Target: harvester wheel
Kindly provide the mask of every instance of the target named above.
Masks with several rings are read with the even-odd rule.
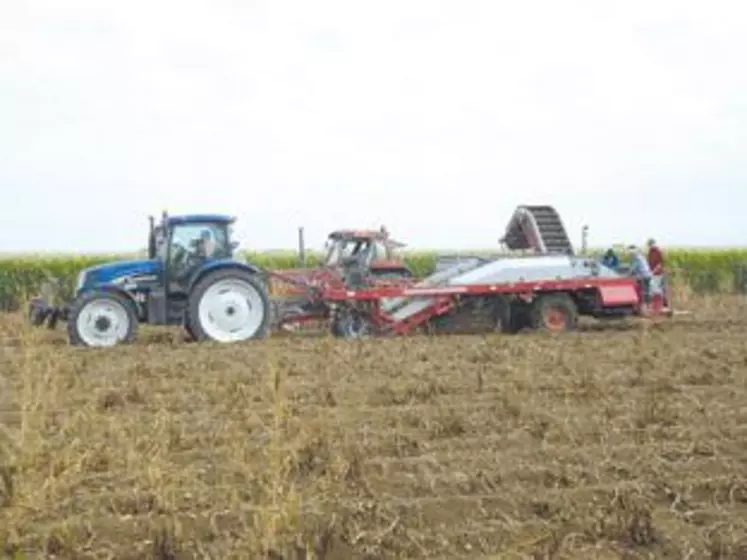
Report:
[[[514,334],[518,333],[524,329],[531,326],[531,308],[528,304],[521,302],[513,302],[511,306],[511,312],[510,321],[507,332]]]
[[[573,330],[576,328],[578,317],[578,311],[576,306],[572,299],[566,294],[557,293],[559,294],[548,294],[540,296],[535,300],[531,308],[530,317],[531,326],[535,329],[553,332],[559,332]]]
[[[189,306],[187,314],[188,326],[187,331],[192,333],[196,341],[212,340],[219,342],[234,342],[267,337],[272,316],[271,306],[266,287],[259,278],[245,270],[232,268],[218,270],[209,274],[198,282],[190,295]]]
[[[370,322],[364,314],[351,310],[345,310],[336,316],[331,325],[331,332],[336,337],[346,339],[359,339],[368,338],[372,333]]]
[[[512,307],[511,303],[507,297],[501,295],[496,297],[493,301],[493,319],[495,322],[495,331],[503,333],[513,333],[512,314]]]
[[[515,300],[512,301],[504,296],[498,296],[495,301],[494,314],[496,331],[507,334],[516,334],[529,325],[529,309],[526,303]]]
[[[138,319],[134,303],[125,295],[110,291],[90,291],[81,295],[74,300],[70,308],[67,324],[67,328],[69,340],[72,345],[95,347],[108,347],[123,343],[131,343],[135,339],[138,323]]]

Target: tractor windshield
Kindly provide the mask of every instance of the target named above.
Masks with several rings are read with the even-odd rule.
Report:
[[[328,249],[324,264],[329,267],[335,267],[344,265],[345,263],[357,258],[363,249],[368,246],[368,241],[357,239],[340,239],[328,242]]]
[[[335,267],[340,260],[339,254],[340,250],[339,244],[335,242],[330,240],[326,244],[327,249],[324,261],[324,265],[328,267]]]
[[[373,261],[383,260],[387,260],[391,258],[391,249],[385,243],[376,241],[373,246]]]
[[[191,223],[189,224],[181,224],[174,227],[171,234],[171,245],[168,259],[171,266],[177,269],[186,267],[188,263],[198,262],[207,258],[228,258],[232,251],[225,226],[221,224],[209,223]]]
[[[337,239],[327,241],[327,253],[325,259],[325,266],[330,267],[337,267],[341,265],[345,258],[350,256],[350,244],[344,240]]]

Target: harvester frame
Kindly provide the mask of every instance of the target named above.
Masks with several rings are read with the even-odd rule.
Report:
[[[416,283],[394,286],[356,285],[344,287],[326,286],[317,296],[317,307],[329,309],[333,334],[347,338],[372,335],[407,334],[424,328],[430,330],[434,326],[458,323],[461,317],[487,319],[488,330],[512,333],[527,328],[555,331],[575,329],[580,316],[608,319],[643,315],[653,316],[673,314],[668,298],[662,292],[653,298],[653,305],[648,305],[641,280],[608,268],[594,259],[575,255],[561,218],[552,206],[523,206],[516,208],[500,241],[507,249],[531,253],[515,256],[447,258],[438,263],[434,274]]]
[[[448,318],[450,314],[457,314],[461,308],[473,304],[467,313],[475,314],[475,308],[481,308],[488,313],[488,331],[507,333],[515,333],[525,328],[554,332],[575,330],[580,316],[607,319],[649,314],[649,308],[644,304],[639,282],[633,278],[591,278],[577,279],[496,283],[431,287],[375,287],[359,289],[327,289],[320,294],[319,298],[332,308],[332,333],[343,338],[356,338],[373,335],[407,335],[428,327],[434,319]],[[392,298],[429,299],[428,305],[403,320],[385,309],[383,303]]]

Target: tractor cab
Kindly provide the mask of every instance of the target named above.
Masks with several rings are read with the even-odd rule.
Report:
[[[232,224],[236,221],[232,217],[221,215],[203,215],[169,216],[164,212],[160,222],[157,226],[153,217],[149,217],[150,227],[148,250],[148,258],[161,260],[169,265],[177,266],[182,265],[191,260],[200,261],[207,259],[232,259],[238,243],[231,240],[232,232]]]
[[[342,229],[333,231],[329,234],[325,244],[325,255],[320,267],[286,269],[282,271],[284,277],[314,284],[324,283],[344,286],[351,275],[357,278],[371,278],[383,282],[406,280],[410,281],[414,276],[402,259],[394,255],[395,249],[406,246],[390,238],[386,228],[376,230],[362,230]],[[306,300],[308,296],[306,291],[291,283],[275,278],[269,283],[273,296],[285,298]]]
[[[164,212],[158,225],[150,216],[149,250],[148,259],[158,264],[160,272],[157,282],[164,293],[162,298],[152,298],[149,313],[160,321],[170,323],[180,319],[196,279],[204,269],[218,263],[233,260],[237,242],[232,241],[232,228],[235,218],[224,215],[203,214],[171,216]],[[173,317],[175,310],[177,319]]]
[[[72,343],[90,346],[109,346],[133,339],[139,322],[154,325],[182,325],[193,339],[229,342],[263,337],[269,327],[271,312],[266,286],[259,267],[234,257],[234,251],[239,244],[231,240],[233,217],[210,214],[170,216],[164,212],[158,225],[151,216],[147,258],[108,262],[82,270],[79,275],[73,300],[67,305],[57,308],[38,298],[31,305],[30,314],[35,325],[50,315],[67,321],[69,338]]]
[[[395,250],[405,246],[405,244],[391,239],[387,230],[383,227],[378,230],[335,230],[329,234],[326,245],[327,249],[324,264],[325,268],[338,269],[356,268],[368,271],[374,276],[392,276],[407,277],[412,276],[411,272],[400,258],[395,255]]]

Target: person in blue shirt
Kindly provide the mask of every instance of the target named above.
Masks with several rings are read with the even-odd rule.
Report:
[[[643,250],[635,246],[628,247],[632,254],[630,274],[638,278],[641,283],[645,302],[649,304],[650,296],[650,287],[653,274]]]
[[[620,266],[620,260],[618,256],[612,247],[606,251],[602,260],[603,265],[614,270],[618,270]]]

